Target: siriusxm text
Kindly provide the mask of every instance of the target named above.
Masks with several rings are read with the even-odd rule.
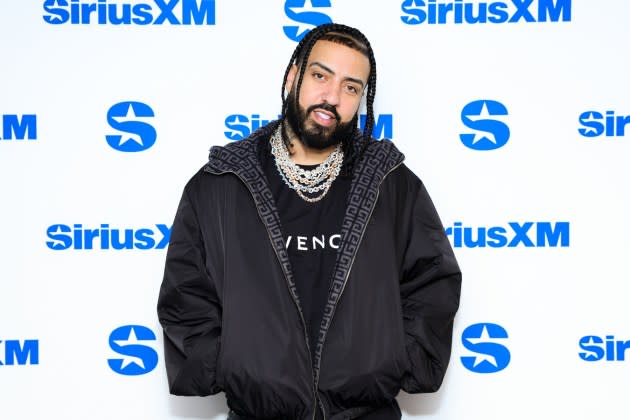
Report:
[[[583,137],[598,137],[602,135],[606,137],[620,137],[625,136],[626,125],[630,123],[630,115],[616,115],[614,111],[610,110],[602,114],[601,112],[593,111],[587,111],[581,114],[579,118],[579,121],[582,127],[577,130]]]
[[[476,2],[461,0],[404,0],[401,7],[404,14],[400,18],[407,25],[434,24],[479,24],[492,23],[496,24],[524,22],[528,23],[547,22],[571,21],[571,0],[518,0],[512,0],[508,2]]]
[[[265,119],[261,118],[260,114],[245,115],[241,114],[233,114],[225,118],[225,125],[228,131],[223,132],[229,140],[241,140],[247,137],[257,129],[268,124],[274,119]],[[393,114],[380,114],[375,116],[375,121],[372,136],[378,139],[386,138],[389,139],[393,138]],[[361,113],[359,120],[360,129],[363,129],[366,121],[366,115]]]
[[[2,135],[1,140],[25,140],[23,139],[33,140],[37,140],[37,119],[36,115],[32,114],[16,115],[18,114],[6,114],[1,115],[2,129],[1,131]]]
[[[612,335],[608,335],[603,338],[601,336],[589,335],[581,338],[579,342],[579,348],[584,351],[579,353],[579,356],[582,360],[590,362],[603,361],[626,361],[626,352],[630,347],[630,340],[618,340]]]
[[[68,225],[56,224],[47,228],[47,236],[50,240],[45,243],[51,250],[65,250],[69,249],[82,250],[100,249],[105,250],[128,250],[135,249],[139,250],[164,249],[169,243],[171,228],[163,224],[156,224],[154,228],[126,229],[113,228],[108,224],[102,224],[97,228],[87,228],[80,224]]]
[[[454,247],[459,248],[464,247],[468,248],[483,247],[499,248],[504,247],[568,247],[570,243],[570,222],[564,222],[509,222],[507,226],[473,227],[464,226],[461,222],[456,222],[450,227],[446,228],[446,233],[451,239]]]
[[[39,364],[39,340],[0,340],[0,361],[0,366],[21,365],[35,365]],[[2,355],[4,355],[4,360],[1,359]],[[2,348],[4,345],[4,352],[2,352]]]
[[[57,25],[63,24],[84,25],[94,24],[103,25],[161,25],[165,24],[176,25],[215,25],[215,0],[154,0],[150,3],[144,2],[123,3],[104,0],[91,1],[71,0],[46,0],[43,4],[44,12],[43,18],[46,23]]]

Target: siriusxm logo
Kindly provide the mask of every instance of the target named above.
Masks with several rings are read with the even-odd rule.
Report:
[[[285,13],[288,18],[300,24],[299,26],[284,26],[283,29],[286,36],[293,41],[298,42],[309,32],[310,28],[327,23],[332,23],[332,19],[327,15],[318,10],[331,7],[331,0],[286,0],[284,8]],[[306,7],[307,1],[311,7]],[[296,12],[296,9],[301,9],[301,12]]]
[[[50,240],[46,242],[47,247],[56,251],[72,249],[77,250],[90,250],[94,249],[109,250],[128,250],[135,249],[139,250],[162,249],[166,248],[170,239],[171,228],[163,224],[156,224],[156,229],[147,228],[135,229],[126,229],[110,228],[109,224],[101,224],[99,228],[93,229],[86,229],[80,224],[75,224],[71,226],[60,224],[55,224],[47,228],[47,236]]]
[[[480,323],[469,326],[462,332],[462,343],[465,348],[475,354],[475,356],[465,356],[461,357],[461,361],[465,368],[476,373],[493,373],[498,372],[506,368],[510,362],[511,356],[508,348],[501,343],[508,338],[507,331],[499,325],[490,323]]]
[[[625,136],[625,129],[627,124],[630,123],[630,116],[616,115],[614,111],[606,111],[605,116],[601,113],[596,111],[586,111],[579,116],[579,121],[583,128],[578,129],[578,132],[585,137],[597,137],[603,135],[607,137],[620,137]]]
[[[86,2],[79,0],[44,0],[43,7],[45,12],[43,18],[46,23],[57,25],[69,23],[75,25],[84,25],[95,24],[104,25],[108,24],[115,25],[161,25],[165,24],[178,25],[215,25],[215,0],[154,0],[150,2],[140,2],[126,3],[104,0]]]
[[[451,237],[454,247],[459,248],[464,247],[468,248],[483,247],[501,248],[506,247],[568,247],[570,243],[570,222],[526,222],[522,223],[514,222],[509,222],[507,227],[496,226],[492,227],[464,227],[461,222],[455,222],[453,226],[446,229],[447,236]],[[529,234],[533,232],[533,238]]]
[[[434,24],[475,24],[496,23],[494,24],[523,22],[525,23],[571,21],[571,0],[538,0],[535,4],[534,0],[512,0],[508,2],[476,2],[460,0],[404,0],[401,7],[404,14],[400,18],[407,25]],[[538,6],[532,9],[533,4]]]
[[[118,103],[112,106],[107,113],[107,120],[110,126],[116,130],[126,134],[106,135],[107,143],[116,150],[123,152],[136,152],[143,151],[151,147],[155,143],[157,135],[155,128],[147,122],[151,120],[155,115],[150,106],[140,102],[127,101]]]
[[[232,114],[225,118],[225,125],[228,130],[224,132],[225,136],[230,140],[241,140],[249,136],[253,132],[259,128],[266,125],[274,119],[261,119],[260,114],[253,114],[249,116],[241,114]],[[282,117],[279,114],[277,118]]]
[[[510,132],[509,127],[500,119],[508,115],[507,109],[502,103],[492,100],[476,100],[466,105],[461,112],[461,119],[465,126],[477,132],[473,133],[460,134],[460,140],[465,146],[474,150],[486,151],[500,148],[506,144],[510,136]]]
[[[608,361],[625,361],[626,350],[630,348],[630,341],[616,340],[613,335],[607,335],[604,340],[599,336],[589,335],[581,338],[579,342],[579,346],[584,351],[579,353],[579,356],[583,361],[594,362],[603,360]]]
[[[4,344],[4,361],[0,358],[0,366],[21,365],[35,365],[39,364],[39,340],[25,340],[21,343],[20,340],[0,340],[0,350]]]
[[[230,140],[242,140],[248,136],[257,129],[268,124],[273,119],[262,119],[259,114],[252,114],[251,116],[240,114],[233,114],[225,118],[225,125],[228,130],[224,132],[225,136]],[[385,138],[389,139],[393,138],[393,114],[380,114],[375,116],[375,121],[372,136],[378,139]],[[359,116],[359,123],[361,130],[364,127],[367,116],[363,114]],[[280,118],[281,116],[276,117]]]
[[[138,325],[126,325],[115,329],[109,336],[109,346],[113,351],[122,356],[122,358],[114,358],[108,359],[108,363],[111,369],[118,374],[132,376],[145,374],[151,372],[157,365],[158,359],[158,355],[154,348],[148,345],[148,342],[156,341],[156,337],[152,330],[146,327]]]
[[[14,114],[5,114],[1,115],[2,127],[2,136],[0,140],[25,140],[23,139],[33,140],[37,140],[37,119],[35,114],[25,114],[21,116]]]

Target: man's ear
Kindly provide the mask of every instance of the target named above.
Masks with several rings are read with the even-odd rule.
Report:
[[[297,67],[294,63],[292,65],[287,76],[287,78],[285,86],[285,91],[290,92],[293,87],[293,83],[295,79],[295,77],[297,73]]]

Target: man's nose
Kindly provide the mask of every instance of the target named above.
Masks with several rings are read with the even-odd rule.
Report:
[[[327,103],[331,105],[336,106],[339,104],[340,92],[340,88],[339,86],[329,85],[325,90],[322,95],[323,102]]]

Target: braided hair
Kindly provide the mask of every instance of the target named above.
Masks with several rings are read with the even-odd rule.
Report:
[[[282,120],[286,119],[288,103],[285,87],[290,72],[293,65],[297,66],[299,71],[295,87],[295,100],[299,103],[299,95],[308,59],[316,42],[320,40],[330,41],[357,50],[366,56],[369,60],[370,68],[367,84],[366,99],[366,119],[359,147],[355,147],[351,142],[356,138],[355,133],[358,127],[354,127],[353,135],[342,141],[342,147],[346,160],[344,167],[345,174],[351,174],[354,163],[360,159],[368,145],[371,138],[375,120],[374,116],[373,105],[376,92],[376,64],[373,51],[367,37],[357,29],[342,24],[330,23],[318,26],[307,33],[298,44],[291,57],[285,72],[281,91],[282,105]]]

